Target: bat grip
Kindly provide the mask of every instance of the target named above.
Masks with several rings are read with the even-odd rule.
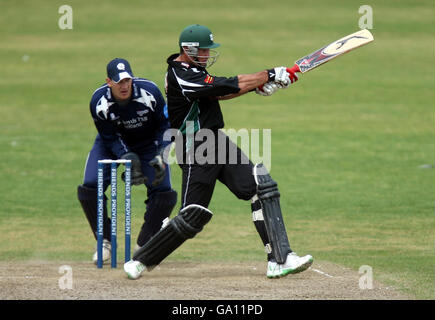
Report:
[[[296,64],[291,68],[285,68],[287,69],[287,73],[288,72],[291,74],[293,74],[297,72],[301,72],[301,71],[298,65]]]

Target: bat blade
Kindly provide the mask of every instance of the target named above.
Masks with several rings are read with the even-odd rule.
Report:
[[[298,60],[295,63],[299,68],[302,73],[308,72],[321,65],[343,54],[351,51],[357,48],[372,42],[374,38],[370,31],[366,29],[364,29],[349,35],[337,40]]]

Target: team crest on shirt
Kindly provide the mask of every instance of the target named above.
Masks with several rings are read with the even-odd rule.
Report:
[[[108,118],[109,107],[114,104],[113,102],[109,102],[103,95],[97,103],[96,108],[96,112],[97,116],[104,120],[107,120]]]
[[[204,80],[205,83],[210,84],[212,83],[214,79],[209,75],[207,75],[207,76]]]
[[[149,92],[148,91],[141,88],[140,91],[140,97],[132,100],[143,104],[154,112],[157,103],[153,95]]]

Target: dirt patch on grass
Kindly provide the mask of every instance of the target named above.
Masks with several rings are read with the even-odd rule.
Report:
[[[324,261],[315,261],[311,268],[304,272],[279,279],[267,279],[265,275],[266,267],[265,262],[221,263],[203,263],[165,262],[150,272],[145,272],[142,277],[136,280],[128,280],[120,263],[115,270],[106,265],[102,270],[96,268],[91,262],[75,262],[32,261],[28,262],[0,262],[0,299],[39,300],[77,299],[82,300],[95,299],[164,300],[281,300],[354,299],[358,300],[375,299],[389,300],[394,299],[412,299],[394,288],[374,281],[372,289],[360,289],[359,280],[361,276],[358,272]],[[72,282],[66,281],[70,274]]]

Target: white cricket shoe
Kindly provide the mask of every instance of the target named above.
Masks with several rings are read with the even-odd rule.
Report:
[[[103,264],[108,263],[111,257],[111,244],[108,240],[104,239],[103,240]],[[96,250],[93,256],[93,260],[94,264],[97,264],[97,250]]]
[[[282,277],[287,275],[301,272],[309,268],[313,262],[313,258],[310,254],[302,257],[297,256],[296,252],[292,252],[288,254],[285,264],[279,264],[275,261],[269,261],[267,268],[267,278],[277,278]]]
[[[137,279],[141,276],[142,272],[146,269],[146,266],[140,262],[139,261],[131,260],[124,264],[124,270],[126,273],[129,279]]]

